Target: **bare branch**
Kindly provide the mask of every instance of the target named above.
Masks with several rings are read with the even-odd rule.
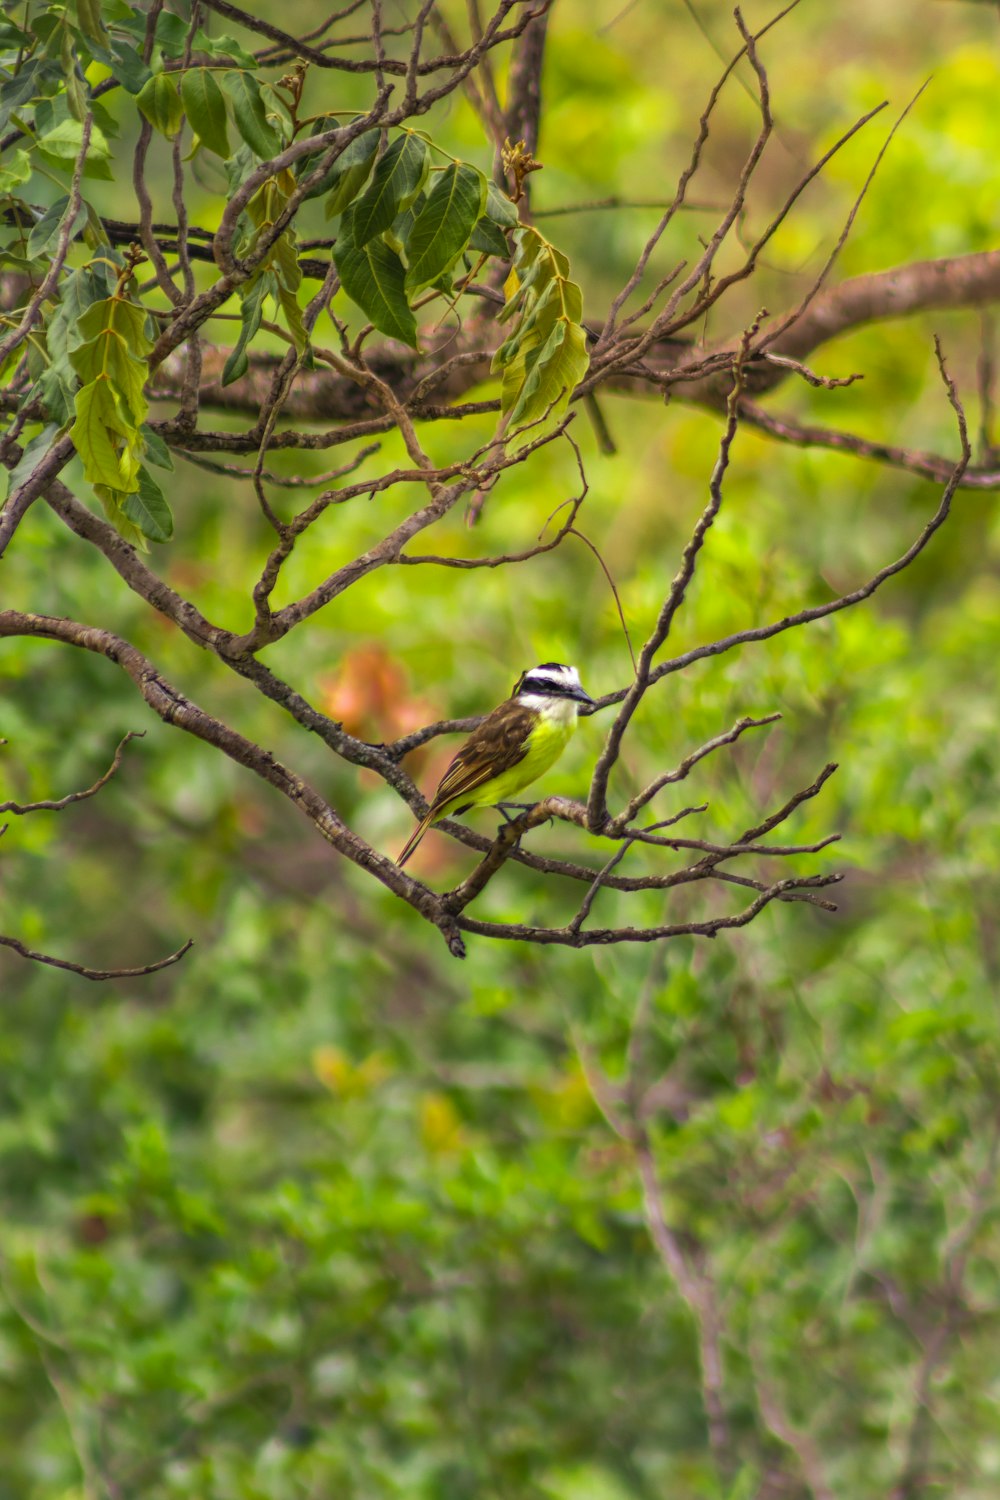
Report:
[[[852,205],[839,236],[824,264],[799,306],[788,314],[785,320],[768,331],[761,343],[762,348],[779,341],[786,328],[793,326],[799,317],[806,311],[825,283],[849,236],[858,213],[883,159],[899,128],[927,86],[926,81],[908,102],[893,124],[868,173]]]
[[[160,971],[180,961],[194,944],[191,938],[177,950],[165,958],[143,966],[114,969],[98,970],[31,949],[15,938],[0,933],[0,945],[13,951],[25,959],[73,973],[92,981],[104,981],[140,977]]]
[[[945,368],[939,342],[935,340],[939,366],[948,397],[956,416],[961,446],[961,455],[953,469],[937,509],[915,540],[898,559],[882,568],[860,587],[829,602],[798,611],[768,625],[743,630],[706,645],[694,648],[651,669],[649,680],[651,684],[674,672],[685,668],[696,661],[719,655],[748,642],[769,639],[783,632],[831,615],[869,598],[889,579],[908,567],[924,549],[949,515],[952,501],[971,458],[965,415],[953,383]],[[606,695],[597,704],[598,708],[623,702],[632,690],[628,689]]]
[[[744,335],[733,369],[733,384],[728,405],[727,422],[709,488],[709,500],[684,551],[680,568],[672,584],[653,630],[642,648],[633,683],[622,699],[622,704],[593,773],[588,803],[588,820],[595,829],[607,821],[607,788],[609,775],[618,757],[626,729],[654,677],[652,673],[653,659],[669,633],[674,616],[682,603],[694,572],[699,552],[722,503],[722,485],[738,423],[738,405],[743,379],[743,359],[756,330],[754,324]]]
[[[612,820],[610,827],[616,832],[626,827],[643,807],[664,787],[684,780],[700,761],[717,749],[734,742],[750,729],[762,727],[777,721],[781,718],[780,713],[774,713],[759,719],[744,717],[728,731],[707,742],[687,756],[675,770],[663,773],[632,798],[620,814]]]
[[[839,874],[789,878],[766,887],[750,905],[734,915],[714,917],[710,919],[636,928],[629,926],[573,930],[569,927],[549,928],[526,924],[479,921],[462,914],[456,920],[462,931],[493,938],[572,947],[603,946],[621,943],[649,943],[685,936],[713,938],[721,931],[737,929],[749,924],[769,905],[789,892],[827,887],[839,883],[842,878]]]
[[[31,505],[41,495],[55,482],[55,477],[73,457],[75,450],[71,437],[64,435],[54,440],[47,453],[33,468],[23,483],[9,494],[0,516],[0,559],[2,559],[17,529]],[[6,449],[3,462],[12,469],[23,452],[14,444]]]
[[[640,283],[652,254],[675,215],[685,204],[687,188],[699,167],[704,146],[708,138],[711,118],[723,88],[739,61],[748,53],[748,42],[744,34],[743,44],[713,88],[699,121],[698,131],[689,162],[682,174],[673,198],[643,249],[635,268],[627,283],[612,302],[607,321],[595,351],[595,360],[610,343],[619,313]],[[755,43],[798,4],[798,0],[793,1],[752,38]],[[692,286],[696,284],[698,277],[691,281]]]
[[[954,465],[946,458],[924,452],[902,448],[864,438],[854,434],[801,422],[786,415],[771,413],[745,397],[740,402],[740,416],[743,421],[772,437],[795,446],[823,448],[861,458],[875,460],[944,484],[954,472]],[[959,484],[962,489],[991,490],[1000,488],[1000,468],[977,469],[970,465],[963,473]]]
[[[88,799],[100,791],[114,777],[121,765],[124,749],[132,740],[144,737],[146,731],[128,731],[117,747],[112,763],[106,772],[87,789],[71,793],[58,800],[44,800],[21,804],[11,801],[0,803],[0,814],[9,813],[15,816],[21,816],[43,810],[60,811],[71,805]]]

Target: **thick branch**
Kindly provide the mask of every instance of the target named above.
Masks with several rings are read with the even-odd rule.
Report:
[[[1000,249],[966,255],[911,263],[852,278],[818,295],[805,312],[775,343],[776,351],[799,359],[830,340],[864,325],[930,311],[967,309],[981,306],[1000,299]]]
[[[191,702],[170,685],[138,649],[109,631],[70,620],[6,610],[0,612],[0,636],[32,636],[60,642],[104,656],[122,668],[135,684],[149,707],[164,721],[208,743],[279,790],[305,816],[331,846],[392,891],[440,929],[453,956],[464,956],[464,945],[450,915],[444,911],[440,899],[346,827],[334,810],[312,787],[259,746]]]
[[[799,361],[829,340],[875,322],[932,311],[982,308],[1000,299],[1000,250],[916,263],[848,280],[818,295],[795,324],[780,336],[771,351]],[[469,323],[461,336],[460,351],[443,372],[436,347],[421,356],[387,343],[367,356],[374,369],[408,413],[422,421],[463,414],[463,408],[452,406],[486,377],[499,334],[491,323]],[[696,353],[691,346],[673,338],[656,341],[640,364],[600,374],[600,387],[634,396],[638,391],[669,389],[672,399],[721,407],[734,347],[731,341]],[[276,433],[271,446],[327,446],[341,437],[362,436],[392,428],[392,419],[378,413],[375,398],[356,383],[333,370],[319,369],[300,375],[284,407],[285,416],[296,423],[369,421],[323,440],[306,433]],[[769,413],[745,395],[740,414],[768,435],[803,446],[827,447],[945,481],[954,467],[944,455],[915,451]],[[258,416],[273,374],[273,357],[252,357],[248,376],[224,388],[218,379],[225,351],[206,350],[206,379],[199,394],[202,409]],[[746,368],[746,391],[755,398],[782,385],[796,369],[751,355]],[[206,450],[244,452],[256,450],[258,434],[193,435],[188,446]],[[156,398],[177,399],[182,395],[183,369],[169,360],[156,372]],[[969,466],[961,480],[962,488],[1000,488],[1000,473],[995,466]],[[785,312],[762,324],[762,336],[788,318]],[[433,386],[434,403],[416,394]]]

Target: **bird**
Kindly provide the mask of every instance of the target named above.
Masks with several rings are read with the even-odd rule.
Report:
[[[540,777],[559,758],[574,733],[580,707],[595,702],[582,686],[577,667],[549,661],[522,672],[509,697],[490,713],[461,746],[442,777],[428,809],[398,857],[397,864],[401,868],[413,853],[429,826],[441,819],[477,806],[500,805]]]

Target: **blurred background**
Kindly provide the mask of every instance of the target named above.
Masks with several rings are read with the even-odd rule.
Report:
[[[13,820],[0,845],[1,928],[35,947],[99,967],[147,963],[194,937],[192,953],[162,974],[104,986],[0,954],[0,1500],[323,1500],[327,1497],[558,1500],[994,1497],[1000,1487],[998,857],[997,675],[1000,542],[993,494],[960,491],[950,521],[919,561],[860,608],[671,676],[645,700],[613,790],[619,799],[745,714],[784,717],[707,762],[660,812],[705,800],[696,836],[729,839],[837,760],[837,776],[787,827],[805,841],[839,830],[844,842],[794,868],[846,872],[836,915],[788,904],[713,942],[575,952],[473,941],[462,965],[409,909],[344,863],[253,776],[150,717],[124,676],[107,661],[34,641],[4,641],[0,663],[0,798],[58,797],[97,778],[127,729],[146,730],[101,796],[65,812]],[[834,159],[769,246],[758,275],[722,303],[706,335],[735,335],[758,310],[792,308],[820,270],[892,122],[930,75],[865,198],[835,277],[996,246],[1000,21],[996,6],[945,0],[806,1],[762,43],[777,123],[740,235],[749,245],[811,161],[880,98],[890,106]],[[354,732],[381,741],[437,718],[489,709],[535,660],[574,661],[593,695],[626,685],[631,668],[608,583],[590,551],[573,538],[518,570],[382,569],[266,654],[271,666]],[[534,209],[584,287],[584,314],[599,320],[657,219],[656,206],[557,213],[591,201],[669,202],[710,89],[738,41],[723,0],[558,0],[551,20]],[[936,508],[940,487],[873,463],[780,445],[740,431],[721,511],[671,642],[676,651],[842,593],[902,552]],[[103,562],[35,505],[2,576],[5,604],[107,625],[140,645],[182,690],[302,772],[364,836],[393,854],[413,824],[402,802],[372,776],[356,773],[145,609]],[[578,523],[611,569],[634,641],[646,635],[707,492],[721,421],[677,402],[602,396],[617,454],[603,457],[582,415],[575,424],[590,487]],[[984,454],[975,370],[994,332],[979,312],[886,322],[825,347],[811,361],[825,375],[865,374],[846,390],[787,384],[766,405],[893,443],[955,454],[954,422],[934,366],[932,335],[939,332]],[[243,629],[269,537],[250,487],[180,462],[168,479],[177,532],[152,565],[222,625]],[[560,442],[505,475],[473,531],[456,511],[425,549],[471,556],[530,547],[550,512],[580,487],[574,453]],[[747,65],[728,84],[691,199],[655,258],[661,273],[713,231],[759,122]],[[694,1277],[686,1290],[652,1243],[638,1162],[601,1111],[623,1076],[638,1005],[644,1013],[642,1104],[666,1217]],[[283,603],[384,534],[413,496],[395,493],[330,511],[285,569]],[[579,895],[516,867],[488,887],[475,914],[500,920],[567,921]],[[638,925],[736,907],[721,897],[602,892],[595,917]],[[427,123],[434,137],[489,172],[492,158],[467,102],[457,96]],[[606,727],[589,719],[545,788],[581,796]],[[472,854],[431,833],[413,870],[442,888],[471,869]],[[699,1346],[706,1316],[719,1322],[722,1428],[709,1433]],[[426,431],[436,461],[457,462],[491,434],[490,416]],[[331,73],[308,81],[316,112],[365,103],[364,82]],[[114,181],[90,184],[101,210],[130,219],[130,141],[123,136]],[[449,739],[407,762],[426,791],[456,745]],[[582,833],[533,834],[537,847],[598,859]],[[303,35],[325,12],[304,0],[284,5],[280,23]],[[191,220],[212,226],[219,201],[192,183]],[[169,146],[156,141],[161,214],[169,217]],[[362,472],[384,472],[399,456],[391,437]],[[328,456],[304,454],[294,471],[320,472]]]

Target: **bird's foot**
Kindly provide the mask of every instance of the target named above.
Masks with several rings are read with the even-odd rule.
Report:
[[[509,801],[504,801],[494,804],[504,817],[506,823],[511,823],[517,819],[506,810],[511,808],[516,809],[520,814],[531,810],[538,805],[537,802],[531,802],[525,803]]]

